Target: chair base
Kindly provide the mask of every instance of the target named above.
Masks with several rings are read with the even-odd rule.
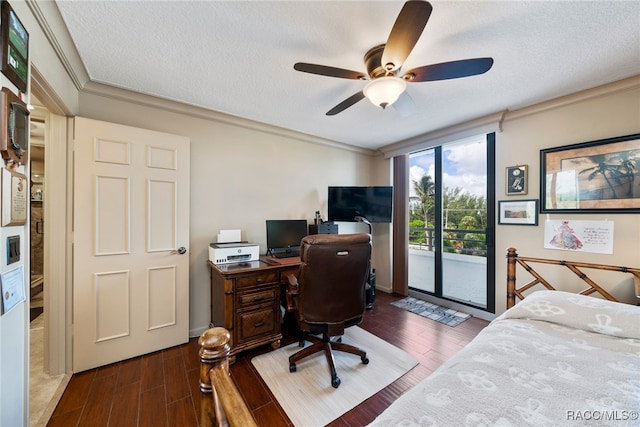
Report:
[[[313,343],[310,346],[302,349],[289,357],[289,371],[294,373],[297,369],[295,363],[311,355],[321,351],[324,352],[328,363],[331,376],[331,383],[334,388],[338,388],[341,382],[336,370],[334,357],[332,351],[340,351],[360,356],[361,360],[363,364],[368,364],[369,361],[364,350],[348,344],[342,343],[340,337],[333,341],[330,338],[326,333],[322,333],[322,338],[308,335],[304,338],[300,340],[300,346],[303,347],[305,339]]]

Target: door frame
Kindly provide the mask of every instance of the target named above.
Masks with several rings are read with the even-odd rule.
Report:
[[[68,168],[72,154],[68,129],[71,113],[56,94],[52,87],[46,82],[37,68],[31,64],[31,91],[47,110],[38,113],[45,122],[45,163],[46,171],[44,181],[46,192],[43,202],[45,214],[44,229],[45,237],[45,256],[43,268],[44,276],[47,281],[44,288],[44,319],[45,323],[44,334],[44,370],[51,375],[66,374],[71,372],[72,339],[71,334],[71,301],[72,277],[68,272],[72,271],[72,219],[70,215],[73,199],[68,196],[72,194],[73,171]]]
[[[463,311],[488,321],[495,319],[495,287],[490,284],[495,284],[495,199],[495,132],[483,132],[477,136],[483,135],[486,143],[487,189],[487,224],[486,228],[487,262],[487,286],[485,290],[487,294],[487,308],[482,308],[442,296],[442,179],[442,151],[446,144],[435,145],[424,149],[434,150],[436,171],[436,193],[440,195],[435,199],[435,217],[437,242],[438,248],[435,252],[435,288],[433,292],[429,292],[409,287],[407,282],[406,294],[410,296],[436,304],[441,304],[453,309]],[[409,153],[404,158],[402,165],[405,170],[402,174],[394,175],[394,186],[402,187],[407,194],[404,203],[408,206],[409,199],[408,195],[409,191]],[[408,236],[408,212],[401,218],[395,218],[404,221],[403,227],[393,228],[397,233],[405,229]],[[403,262],[408,263],[408,250],[405,250]],[[408,277],[408,265],[405,265],[405,284]],[[405,247],[408,248],[408,238]]]

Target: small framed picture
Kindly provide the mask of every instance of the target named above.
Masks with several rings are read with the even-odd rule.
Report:
[[[26,175],[3,168],[2,167],[1,178],[1,226],[25,225],[27,221],[27,206],[30,198],[29,191],[29,181]]]
[[[503,201],[498,201],[498,207],[499,215],[498,224],[505,225],[527,225],[538,226],[538,199],[533,199],[531,200]]]
[[[1,72],[22,92],[27,92],[28,72],[28,68],[29,35],[25,28],[11,7],[8,1],[2,0],[0,8],[1,25],[0,32],[0,42],[2,51],[1,56]]]
[[[526,195],[528,190],[528,182],[527,165],[519,165],[519,166],[506,167],[506,195]]]

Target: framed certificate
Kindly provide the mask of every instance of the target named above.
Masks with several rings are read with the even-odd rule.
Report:
[[[7,313],[18,304],[26,300],[25,294],[24,275],[23,265],[0,274],[0,289],[2,293],[2,313],[3,315]]]
[[[27,204],[30,198],[29,180],[25,175],[3,168],[2,171],[2,202],[1,206],[2,210],[1,215],[2,221],[1,226],[25,225],[27,221]]]

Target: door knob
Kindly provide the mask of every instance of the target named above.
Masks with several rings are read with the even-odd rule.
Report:
[[[177,252],[182,255],[183,253],[184,255],[187,251],[185,247],[182,247],[178,248]]]

